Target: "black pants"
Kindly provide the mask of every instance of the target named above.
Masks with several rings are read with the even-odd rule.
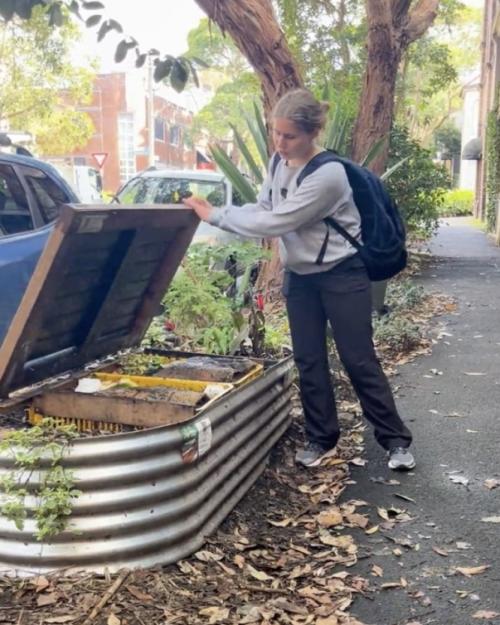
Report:
[[[335,446],[339,437],[339,429],[333,389],[329,368],[326,340],[326,323],[330,322],[339,355],[360,401],[364,415],[374,427],[375,438],[385,450],[399,446],[408,447],[413,437],[398,414],[389,384],[375,353],[372,336],[372,314],[371,285],[362,261],[354,255],[329,271],[305,275],[286,272],[283,289],[286,300],[295,360],[299,373],[302,404],[304,409],[306,433],[308,440],[319,444],[325,448],[331,448]]]

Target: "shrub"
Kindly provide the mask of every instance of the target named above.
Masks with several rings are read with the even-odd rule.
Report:
[[[470,190],[460,189],[454,189],[446,192],[443,204],[440,206],[439,211],[440,216],[445,217],[471,215],[473,211],[474,199],[474,192]]]
[[[387,179],[387,187],[397,202],[407,226],[409,234],[427,238],[437,229],[440,208],[444,201],[445,194],[451,183],[449,175],[444,167],[433,162],[431,152],[423,148],[415,141],[411,139],[407,129],[397,127],[392,130],[388,167],[389,168],[403,159],[408,159]]]
[[[205,244],[196,244],[191,246],[163,301],[169,322],[178,334],[186,338],[195,346],[201,347],[206,351],[222,354],[226,354],[236,349],[243,340],[253,336],[257,320],[252,299],[251,274],[255,264],[264,258],[267,253],[259,246],[252,243],[233,243],[225,246],[212,246]]]
[[[419,346],[422,340],[422,333],[418,325],[414,323],[406,317],[390,314],[374,320],[374,338],[375,342],[396,352],[409,352]]]

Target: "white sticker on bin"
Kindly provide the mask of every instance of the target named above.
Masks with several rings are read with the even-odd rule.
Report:
[[[200,457],[207,453],[210,448],[212,444],[212,432],[211,423],[209,418],[203,418],[195,424],[198,431],[198,457]]]

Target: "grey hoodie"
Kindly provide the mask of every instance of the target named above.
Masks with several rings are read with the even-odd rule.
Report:
[[[289,167],[284,160],[280,160],[273,177],[268,173],[255,204],[246,204],[240,207],[230,206],[214,209],[209,222],[225,230],[249,237],[280,237],[280,256],[284,267],[299,274],[309,274],[328,270],[346,258],[356,253],[355,249],[340,235],[321,220],[330,215],[355,238],[361,242],[360,215],[353,201],[352,191],[343,166],[335,162],[326,163],[304,178],[297,189],[297,177],[303,167]],[[330,231],[327,249],[321,266],[315,263],[327,233],[327,227]]]

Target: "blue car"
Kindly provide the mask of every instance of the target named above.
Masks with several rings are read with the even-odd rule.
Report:
[[[52,223],[57,219],[62,205],[68,203],[78,203],[79,199],[69,185],[52,166],[29,156],[14,155],[0,152],[0,344],[3,339],[20,302],[41,253],[52,229]]]

